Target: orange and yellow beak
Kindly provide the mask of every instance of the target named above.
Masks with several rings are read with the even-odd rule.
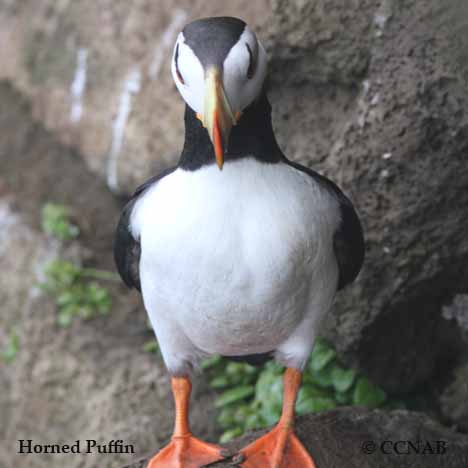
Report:
[[[213,144],[216,160],[219,169],[222,169],[224,161],[224,154],[228,143],[231,130],[236,123],[236,118],[233,113],[223,87],[221,71],[218,67],[213,66],[206,71],[205,80],[204,113],[199,117],[207,131]]]

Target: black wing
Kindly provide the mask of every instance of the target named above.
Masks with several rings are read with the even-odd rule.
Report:
[[[334,250],[339,269],[338,290],[350,283],[354,281],[361,269],[364,259],[365,247],[362,226],[351,202],[343,193],[335,183],[311,169],[288,160],[285,160],[289,165],[313,177],[316,181],[329,190],[335,195],[339,202],[341,214],[341,223],[334,235],[333,242]]]
[[[125,206],[123,210],[116,229],[113,246],[114,258],[118,272],[126,285],[130,288],[135,288],[141,292],[139,272],[140,253],[140,244],[139,239],[135,239],[130,231],[129,226],[131,214],[135,204],[139,197],[151,186],[167,175],[174,171],[175,167],[166,170],[139,186]]]

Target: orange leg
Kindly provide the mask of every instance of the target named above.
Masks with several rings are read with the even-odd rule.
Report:
[[[301,380],[301,372],[292,368],[288,368],[285,373],[284,378],[284,391],[282,415],[278,423],[271,431],[250,444],[240,452],[241,458],[246,461],[240,464],[244,468],[316,468],[312,459],[302,444],[294,433],[294,407]]]
[[[189,410],[189,402],[191,390],[191,381],[186,377],[172,377],[172,387],[175,403],[175,422],[173,435],[170,443],[156,454],[149,462],[147,468],[198,468],[222,459],[221,448],[215,445],[206,443],[192,436],[189,426],[188,414]]]

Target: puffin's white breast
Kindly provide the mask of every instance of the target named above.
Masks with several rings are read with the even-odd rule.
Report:
[[[283,163],[267,164],[249,158],[225,163],[222,172],[214,164],[195,171],[177,170],[157,183],[136,203],[131,220],[132,233],[141,240],[140,274],[145,305],[154,324],[166,320],[174,321],[197,347],[205,351],[226,354],[240,354],[269,351],[286,338],[300,322],[306,313],[316,274],[324,274],[327,262],[335,262],[332,251],[332,238],[339,221],[338,202],[311,177]]]

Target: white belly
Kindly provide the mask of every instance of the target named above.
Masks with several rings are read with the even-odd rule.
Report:
[[[284,164],[265,164],[249,159],[227,162],[221,172],[214,165],[191,172],[178,170],[162,180],[136,204],[132,218],[132,231],[140,234],[142,251],[140,274],[145,305],[155,328],[163,321],[171,321],[199,349],[205,352],[230,355],[262,352],[274,349],[290,335],[307,313],[311,295],[319,294],[323,278],[316,275],[327,275],[326,265],[331,262],[333,233],[339,221],[336,201],[308,176]]]

